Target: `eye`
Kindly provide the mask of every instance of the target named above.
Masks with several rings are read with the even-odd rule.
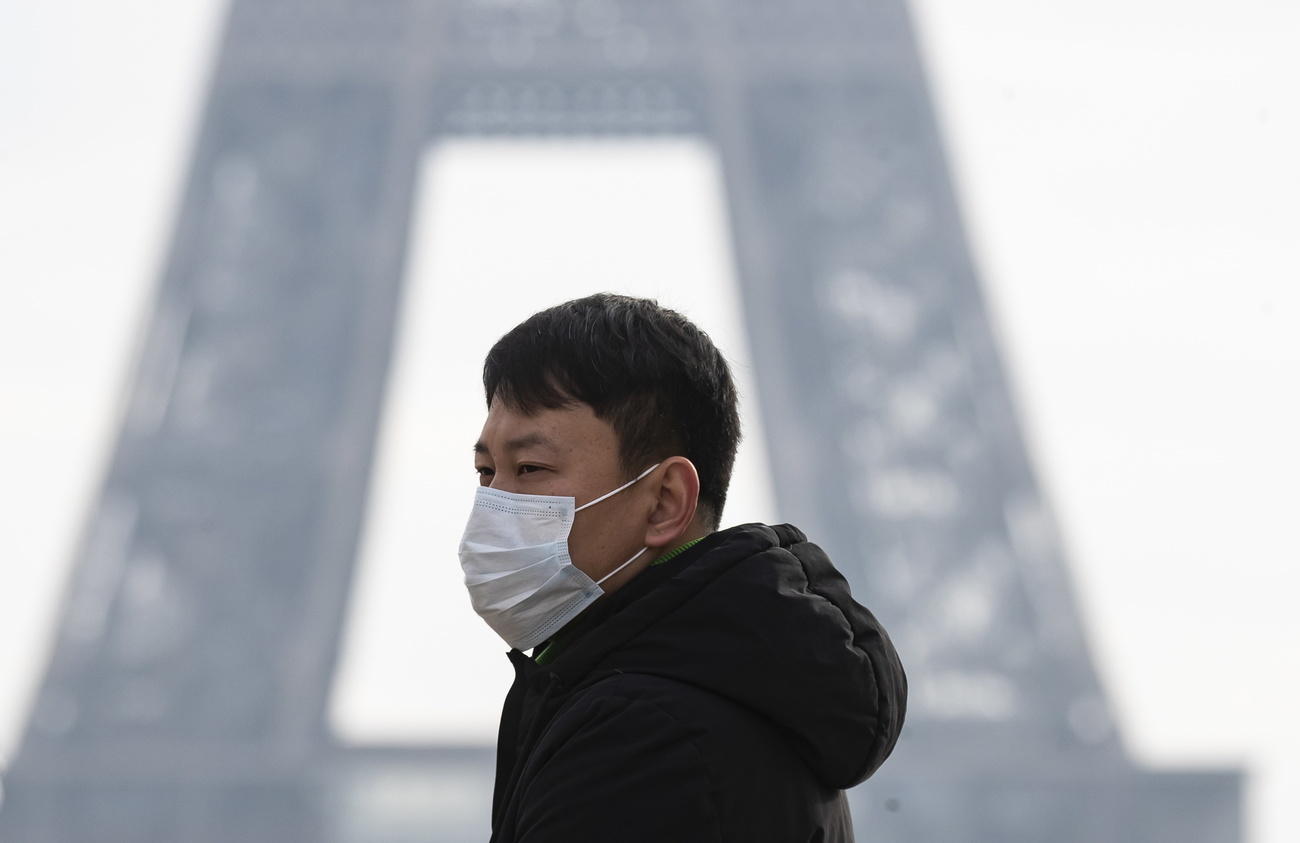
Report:
[[[476,473],[481,477],[490,477],[494,475],[494,471],[491,467],[485,466],[476,466],[475,469]]]
[[[543,470],[543,467],[530,464],[520,464],[517,471],[521,474],[532,473]]]

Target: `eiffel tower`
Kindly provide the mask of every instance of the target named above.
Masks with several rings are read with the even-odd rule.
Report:
[[[715,147],[723,168],[736,257],[762,403],[781,513],[825,545],[894,636],[913,682],[908,725],[892,759],[850,798],[861,838],[896,843],[1090,841],[1238,841],[1240,774],[1232,770],[1147,772],[1130,761],[1091,661],[1058,541],[1030,467],[961,228],[906,7],[894,0],[233,0],[183,202],[111,465],[79,550],[47,671],[5,790],[0,839],[17,843],[101,841],[450,841],[486,839],[492,760],[488,749],[457,747],[362,748],[338,746],[324,717],[354,565],[401,287],[417,165],[428,144],[446,136],[696,136]]]

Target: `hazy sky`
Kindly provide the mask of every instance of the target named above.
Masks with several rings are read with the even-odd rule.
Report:
[[[1119,0],[925,0],[914,4],[958,191],[1041,481],[1058,514],[1100,668],[1132,750],[1143,763],[1243,763],[1256,774],[1249,795],[1254,839],[1266,843],[1300,840],[1300,815],[1284,795],[1300,791],[1300,614],[1293,610],[1300,545],[1294,526],[1300,459],[1300,396],[1294,384],[1300,365],[1300,91],[1300,3],[1247,0],[1238,3]],[[216,0],[45,1],[0,4],[0,523],[0,758],[12,747],[77,531],[96,488],[171,221],[222,7]],[[708,159],[685,153],[683,184]]]
[[[754,411],[755,379],[741,317],[719,168],[711,149],[695,139],[618,142],[457,142],[432,148],[421,167],[410,234],[404,302],[379,438],[346,643],[335,686],[333,722],[343,739],[369,743],[416,738],[429,741],[495,741],[502,698],[514,677],[500,640],[470,609],[456,552],[477,484],[471,447],[485,421],[479,364],[448,365],[448,361],[481,361],[501,334],[541,308],[613,287],[626,294],[653,297],[704,325],[732,366],[740,399],[743,435],[724,517],[724,526],[752,521],[778,522],[765,458],[762,418]],[[448,695],[439,677],[456,677],[457,694]],[[413,664],[437,664],[437,671],[412,669]],[[645,232],[654,231],[654,247],[646,249]]]

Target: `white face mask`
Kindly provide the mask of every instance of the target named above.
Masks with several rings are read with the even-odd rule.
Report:
[[[567,541],[576,513],[632,486],[656,468],[655,464],[627,483],[577,508],[575,497],[511,493],[480,486],[458,552],[474,611],[511,646],[524,651],[545,641],[604,593],[599,585],[642,555],[645,547],[596,582],[572,564]]]

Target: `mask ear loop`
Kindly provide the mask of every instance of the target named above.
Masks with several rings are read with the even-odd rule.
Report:
[[[638,482],[658,467],[662,463],[656,463],[648,468],[635,478],[627,483],[575,509],[575,513],[602,501],[628,488]],[[631,557],[608,573],[596,582],[597,587],[626,567],[642,555],[648,548],[644,547]]]
[[[602,501],[628,488],[641,480],[662,463],[656,463],[648,468],[635,478],[627,483],[579,507],[574,508],[575,513]]]
[[[615,568],[600,579],[596,581],[597,587],[616,574],[643,554],[648,549],[644,547],[636,553],[630,558]]]

